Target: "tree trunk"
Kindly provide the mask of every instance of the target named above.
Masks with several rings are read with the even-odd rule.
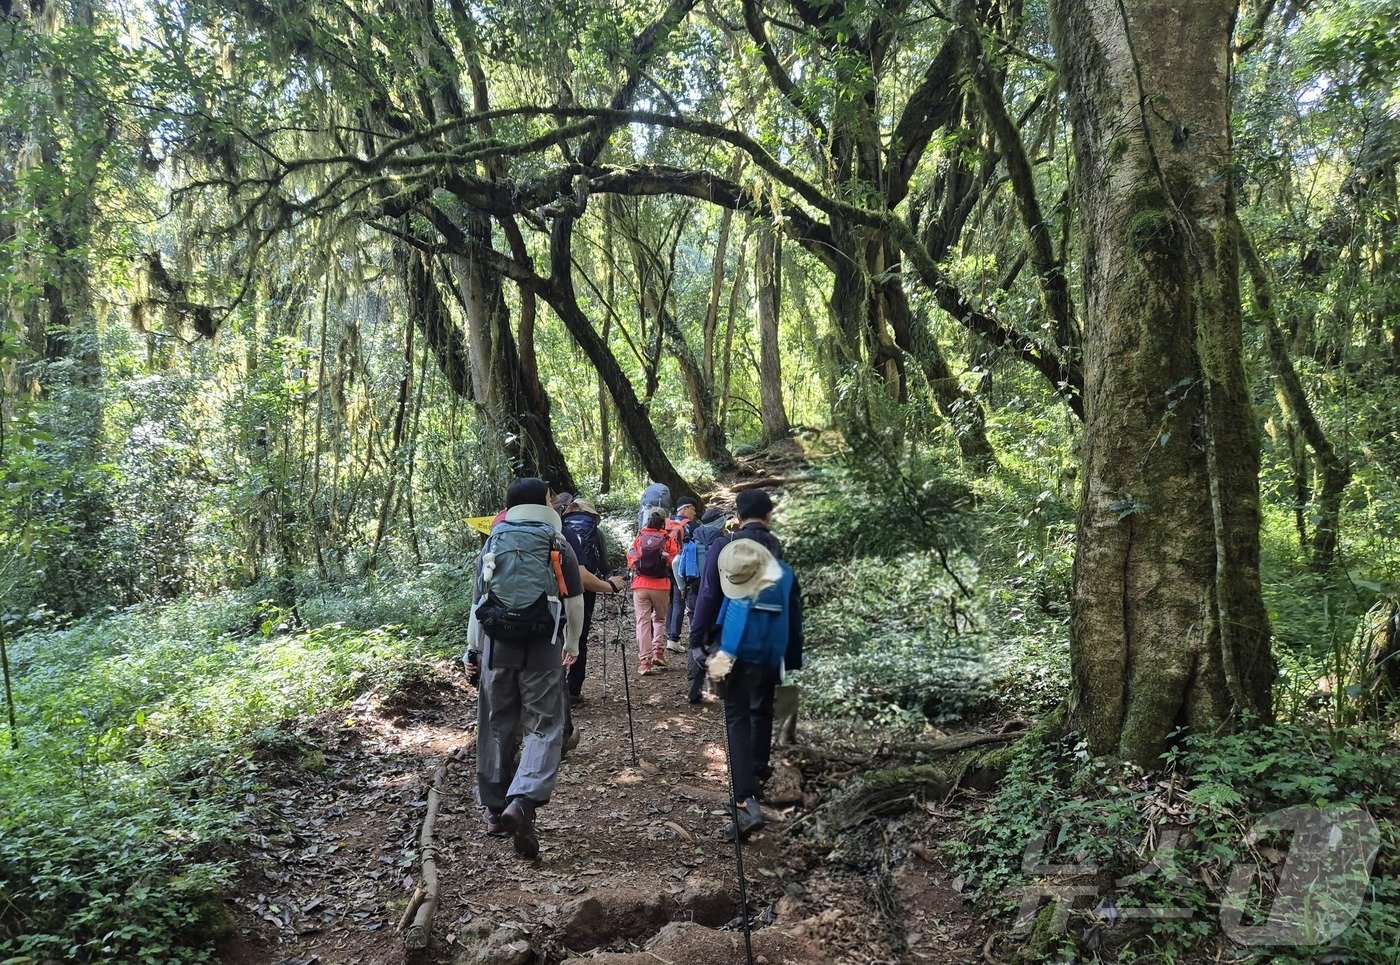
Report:
[[[1259,580],[1258,442],[1244,375],[1231,179],[1229,130],[1230,46],[1236,7],[1232,0],[1191,0],[1176,4],[1118,4],[1095,0],[1057,0],[1053,5],[1057,47],[1070,102],[1076,153],[1076,188],[1084,221],[1084,467],[1072,593],[1070,725],[1084,734],[1094,754],[1118,756],[1148,767],[1158,760],[1175,728],[1209,731],[1238,724],[1246,713],[1269,722],[1274,665]]]
[[[541,387],[535,395],[528,392],[499,274],[475,252],[493,251],[489,217],[483,212],[468,208],[464,214],[467,236],[473,243],[459,260],[460,281],[470,337],[473,385],[477,402],[522,473],[547,479],[559,491],[575,491],[575,483],[553,436],[549,416],[549,403]]]
[[[703,331],[703,369],[706,380],[713,385],[715,377],[715,342],[718,329],[719,312],[724,290],[724,272],[729,240],[732,230],[734,211],[726,206],[721,211],[712,270],[710,291]],[[736,162],[732,169],[737,172],[739,166]]]
[[[717,418],[712,385],[704,376],[701,363],[693,354],[678,321],[668,306],[662,305],[658,324],[665,326],[672,352],[680,369],[686,392],[691,402],[692,420],[692,441],[700,458],[711,464],[717,472],[723,472],[734,466],[734,459],[728,447],[724,431]]]
[[[579,306],[572,276],[572,217],[561,216],[555,219],[551,237],[551,276],[548,285],[536,292],[546,298],[589,359],[611,395],[621,424],[650,478],[669,486],[675,498],[685,495],[696,496],[693,486],[680,475],[665,453],[633,388],[609,347],[599,336]],[[525,284],[537,284],[539,279],[519,279]]]
[[[995,454],[986,435],[985,414],[976,396],[962,387],[945,359],[934,334],[925,323],[919,332],[901,280],[902,272],[890,272],[895,276],[884,282],[879,288],[879,305],[893,331],[896,346],[919,367],[934,402],[951,424],[962,456],[973,467],[983,471],[996,463]],[[886,255],[891,263],[897,261],[897,252],[892,245]]]
[[[396,504],[396,496],[401,468],[403,445],[411,388],[414,360],[414,338],[415,326],[410,322],[405,325],[405,342],[403,362],[396,401],[387,472],[388,479],[378,515],[375,534],[370,552],[365,565],[367,572],[376,569],[380,551],[392,518],[392,509]],[[412,261],[417,260],[416,255],[409,253],[406,257]]]
[[[720,361],[718,422],[721,435],[727,435],[729,403],[731,397],[733,340],[740,297],[743,290],[749,233],[752,229],[751,221],[740,241],[737,256],[737,268],[728,303]]]
[[[760,413],[764,442],[771,443],[785,439],[790,435],[790,426],[783,402],[779,334],[779,315],[781,307],[781,254],[776,227],[764,224],[760,229],[756,255],[757,287],[757,302],[760,336],[759,382],[760,392]]]
[[[1339,531],[1342,496],[1351,479],[1351,468],[1328,439],[1307,397],[1288,350],[1287,341],[1278,321],[1270,278],[1248,239],[1241,236],[1241,252],[1252,282],[1255,299],[1264,329],[1266,345],[1278,379],[1278,385],[1287,417],[1296,424],[1308,446],[1315,454],[1321,480],[1317,503],[1317,523],[1313,530],[1311,546],[1311,564],[1315,570],[1329,570],[1335,559]],[[1303,502],[1304,488],[1299,486],[1299,502]],[[1300,534],[1306,529],[1300,520]]]

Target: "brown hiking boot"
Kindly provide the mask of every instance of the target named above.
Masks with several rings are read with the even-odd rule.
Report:
[[[487,807],[483,809],[485,832],[488,836],[497,837],[504,837],[509,833],[502,823],[500,810]]]
[[[502,813],[501,822],[504,828],[513,835],[513,842],[516,852],[524,858],[533,859],[539,855],[539,844],[535,829],[535,803],[525,797],[515,797]]]

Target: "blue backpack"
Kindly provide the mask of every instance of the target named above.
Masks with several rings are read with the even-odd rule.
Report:
[[[681,560],[681,575],[685,578],[700,578],[704,573],[710,547],[714,539],[723,532],[727,520],[722,517],[707,524],[701,524],[696,526],[689,540],[684,544]]]
[[[789,601],[794,579],[791,569],[780,561],[784,577],[754,598],[734,599],[725,597],[716,620],[720,628],[720,649],[741,660],[777,668],[783,665],[789,640]]]
[[[584,512],[576,512],[563,517],[562,523],[563,535],[573,547],[579,565],[596,574],[600,574],[606,571],[605,562],[598,558],[598,548],[596,538],[598,522],[594,517]]]

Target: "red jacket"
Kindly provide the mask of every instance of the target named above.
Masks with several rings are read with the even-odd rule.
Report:
[[[652,529],[648,528],[641,531],[635,539],[627,554],[629,568],[634,565],[640,554],[640,543],[644,534],[659,534],[665,537],[662,552],[668,571],[671,563],[680,552],[680,548],[674,537],[663,529]],[[671,590],[671,583],[669,576],[651,577],[636,573],[635,569],[631,585],[634,589]]]

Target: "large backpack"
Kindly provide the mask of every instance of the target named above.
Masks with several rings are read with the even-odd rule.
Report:
[[[721,626],[720,645],[723,650],[735,652],[737,659],[774,666],[782,666],[789,638],[789,601],[792,584],[791,572],[785,563],[781,563],[785,578],[763,590],[757,597],[737,599],[724,597],[716,622]]]
[[[665,532],[656,530],[643,530],[637,538],[637,555],[633,565],[634,571],[641,576],[655,578],[664,578],[668,576],[669,568],[665,559],[664,550],[667,539]]]
[[[723,516],[709,523],[696,526],[689,541],[685,545],[682,552],[682,576],[686,578],[700,578],[704,573],[710,547],[714,539],[723,532],[727,521]]]
[[[556,553],[559,548],[555,531],[549,523],[501,521],[494,526],[482,552],[481,577],[484,589],[475,610],[480,626],[493,641],[512,643],[554,640],[562,617],[562,599]]]
[[[563,517],[563,534],[573,547],[579,565],[596,574],[602,574],[607,570],[606,561],[599,559],[597,538],[598,520],[586,512],[576,512]]]
[[[665,484],[653,483],[643,493],[640,506],[638,530],[645,528],[650,514],[654,511],[661,511],[664,516],[669,515],[672,499],[670,490]]]

